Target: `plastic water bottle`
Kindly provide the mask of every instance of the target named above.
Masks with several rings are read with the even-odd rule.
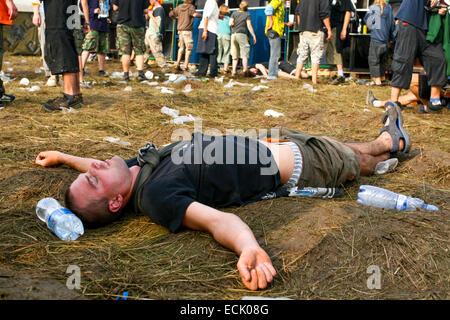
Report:
[[[297,189],[299,188],[295,187],[291,189],[290,188],[289,196],[305,196],[312,197],[333,198],[338,198],[343,197],[344,193],[343,189],[341,188],[318,188],[308,187],[301,189]]]
[[[84,234],[84,228],[80,219],[73,213],[69,210],[61,206],[58,201],[52,198],[44,198],[38,202],[36,209],[36,213],[39,219],[46,223],[49,229],[63,241],[71,241],[76,240],[79,236]]]
[[[177,118],[179,115],[179,110],[174,109],[163,106],[161,109],[161,113],[171,116],[173,118]]]
[[[431,210],[436,211],[440,209],[435,206],[424,203],[424,201],[418,198],[414,198],[400,194],[395,193],[391,191],[381,188],[373,186],[367,185],[361,185],[357,201],[358,202],[364,205],[377,207],[382,208],[399,210],[408,211],[414,211],[418,208],[426,210]]]

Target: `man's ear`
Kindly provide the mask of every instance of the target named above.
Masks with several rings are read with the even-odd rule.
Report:
[[[108,206],[110,211],[116,213],[114,212],[118,212],[121,208],[123,204],[123,197],[121,194],[117,194],[116,196],[108,201]]]

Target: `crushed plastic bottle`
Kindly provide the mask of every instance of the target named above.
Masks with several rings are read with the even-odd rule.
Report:
[[[390,158],[390,159],[377,163],[376,168],[375,166],[375,171],[374,173],[378,175],[386,173],[395,169],[398,164],[398,158]]]
[[[373,186],[367,185],[361,185],[359,190],[357,202],[367,206],[372,206],[382,208],[399,210],[408,211],[414,211],[419,208],[420,209],[436,211],[440,209],[433,205],[426,204],[424,201],[418,198],[414,198],[404,195],[395,193],[391,191],[381,188]]]
[[[84,234],[84,228],[80,219],[73,213],[69,210],[61,206],[58,201],[53,198],[44,198],[38,202],[36,209],[36,213],[39,219],[47,224],[48,228],[60,239],[64,241],[74,241],[80,236]]]

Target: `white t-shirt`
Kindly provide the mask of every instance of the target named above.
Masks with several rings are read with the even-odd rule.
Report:
[[[208,23],[207,30],[212,33],[216,34],[218,33],[218,29],[219,9],[216,0],[207,0],[205,4],[204,9],[202,15],[202,19],[199,25],[199,29],[204,29],[204,20],[206,16],[208,19]]]

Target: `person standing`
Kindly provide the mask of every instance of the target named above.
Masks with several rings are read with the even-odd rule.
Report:
[[[106,17],[99,17],[100,11],[100,0],[81,0],[81,2],[85,19],[85,23],[88,32],[84,40],[82,47],[82,58],[81,67],[83,71],[87,61],[91,53],[96,53],[98,61],[98,76],[105,76],[106,74],[104,70],[106,56],[109,52],[108,23]]]
[[[203,16],[196,12],[191,0],[185,0],[184,3],[178,6],[174,9],[169,12],[169,16],[173,19],[177,19],[177,29],[179,38],[178,45],[179,46],[176,64],[175,67],[179,70],[183,54],[185,54],[184,66],[183,70],[188,70],[188,66],[190,58],[192,53],[193,47],[193,37],[192,32],[194,20],[194,17],[199,18]]]
[[[397,102],[399,98],[401,90],[409,88],[413,71],[413,67],[415,58],[419,58],[426,72],[428,80],[428,84],[431,88],[430,101],[426,107],[427,111],[438,112],[444,107],[440,97],[441,88],[447,83],[446,68],[446,62],[444,52],[441,43],[431,43],[426,40],[426,33],[428,29],[428,18],[424,6],[428,4],[433,8],[438,4],[439,0],[403,0],[396,16],[397,22],[397,33],[392,64],[391,95],[391,100]],[[445,15],[447,11],[446,8],[441,8],[439,13]]]
[[[151,51],[158,65],[163,73],[168,72],[167,64],[164,55],[163,51],[163,47],[165,32],[165,23],[166,17],[164,8],[161,5],[158,0],[150,0],[150,3],[153,9],[148,11],[149,20],[147,30],[145,34],[145,43],[147,48],[148,48],[146,52]],[[139,74],[139,78],[138,79],[142,81],[146,79],[144,75]],[[147,52],[144,57],[144,62],[148,58],[149,54]]]
[[[0,0],[0,70],[2,69],[3,55],[4,52],[3,47],[3,25],[12,25],[18,14],[18,11],[13,1],[11,0]],[[11,95],[5,93],[5,89],[2,81],[0,78],[0,107],[2,107],[3,103],[7,103],[11,102],[15,100],[15,96]]]
[[[207,0],[205,4],[202,19],[199,25],[199,29],[196,53],[201,54],[198,70],[195,74],[197,76],[206,76],[208,69],[208,65],[210,68],[209,76],[215,78],[218,73],[218,67],[217,60],[218,46],[217,37],[218,31],[219,9],[217,3],[218,0]]]
[[[149,0],[112,0],[113,10],[118,11],[117,20],[117,40],[116,42],[121,60],[123,71],[123,78],[125,81],[129,81],[129,71],[132,51],[134,50],[136,58],[136,65],[140,78],[144,77],[144,55],[146,50],[145,39],[145,26],[146,22],[145,15],[149,6]]]
[[[46,62],[52,74],[57,75],[62,75],[64,84],[62,97],[51,99],[42,105],[43,109],[50,112],[57,111],[61,111],[65,108],[81,108],[83,100],[80,88],[79,77],[80,69],[78,55],[76,48],[74,36],[74,29],[81,29],[81,23],[79,19],[77,0],[42,0],[44,4],[45,19],[46,23],[45,34],[46,41],[45,46],[45,56]],[[38,27],[41,22],[38,10],[34,10],[33,19],[33,23]]]
[[[391,6],[384,0],[375,0],[373,4],[369,7],[369,11],[365,15],[364,20],[370,31],[371,40],[369,50],[368,63],[371,77],[376,85],[382,85],[382,81],[385,81],[386,63],[386,58],[388,51],[388,42],[394,40],[395,23]]]
[[[327,40],[331,39],[333,34],[331,28],[329,14],[329,4],[328,0],[304,0],[299,3],[296,10],[300,34],[299,35],[299,41],[297,53],[298,55],[295,75],[297,79],[300,79],[302,69],[309,56],[311,57],[312,77],[313,84],[316,84],[320,61],[324,53],[324,40],[325,34],[323,30],[325,26],[327,30]]]
[[[246,1],[242,1],[239,6],[239,10],[232,13],[230,23],[232,33],[231,38],[232,71],[232,76],[235,76],[237,70],[237,66],[240,58],[242,59],[242,63],[244,74],[248,77],[248,60],[250,56],[250,45],[248,37],[248,33],[252,34],[253,40],[253,44],[256,45],[256,37],[251,23],[251,19],[250,14],[248,11],[248,4]]]
[[[331,80],[329,84],[337,85],[345,82],[345,78],[343,68],[342,52],[347,43],[348,38],[347,35],[348,28],[351,17],[351,12],[355,10],[350,0],[330,0],[330,20],[333,36],[330,40],[326,42],[326,56],[327,64],[336,65],[337,73],[337,77]]]
[[[284,30],[285,26],[292,26],[294,22],[285,23],[285,11],[284,0],[271,0],[265,9],[266,21],[265,33],[269,40],[270,51],[269,66],[269,71],[268,75],[267,80],[275,80],[278,76],[278,61],[280,57],[281,53],[281,40],[284,34]]]
[[[230,14],[229,7],[225,5],[221,5],[219,8],[218,36],[218,57],[217,59],[218,63],[223,63],[223,72],[228,74],[228,70],[230,61],[231,32],[231,29],[229,24],[230,20]]]

